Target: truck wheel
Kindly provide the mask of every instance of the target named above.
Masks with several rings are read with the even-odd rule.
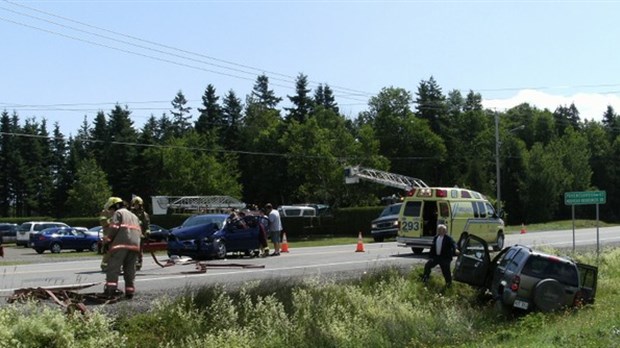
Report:
[[[564,294],[564,289],[561,283],[554,279],[549,278],[541,280],[537,283],[534,289],[533,298],[535,304],[537,308],[544,312],[549,312],[554,311],[560,308]]]
[[[34,250],[39,254],[42,254],[43,253],[45,249],[42,249],[38,248]]]

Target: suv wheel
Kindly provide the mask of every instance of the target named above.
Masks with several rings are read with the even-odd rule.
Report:
[[[411,248],[413,253],[417,255],[423,254],[422,253],[424,249],[425,248],[413,247]]]
[[[554,279],[549,278],[541,280],[537,283],[534,289],[533,298],[535,304],[537,308],[544,312],[550,312],[559,309],[562,304],[562,300],[564,293],[564,288],[561,283]]]

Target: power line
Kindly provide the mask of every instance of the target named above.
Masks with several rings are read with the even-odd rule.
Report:
[[[113,31],[64,17],[23,5],[14,3],[7,0],[2,1],[13,5],[18,6],[50,16],[62,19],[68,21],[123,37],[157,46],[208,59],[248,69],[254,70],[260,73],[267,73],[265,70],[220,59],[189,51],[162,44]],[[49,23],[59,26],[63,28],[70,29],[132,46],[183,59],[246,74],[255,74],[255,72],[248,72],[248,71],[208,62],[173,53],[168,52],[153,48],[114,38],[52,21],[25,13],[5,8],[0,8],[13,13]],[[332,86],[330,87],[335,90],[339,89],[344,91],[340,97],[351,96],[370,96],[372,93],[357,90],[344,87]],[[286,79],[272,77],[272,79],[284,82],[295,82],[295,77],[270,71],[268,71],[268,74],[286,77]],[[318,85],[320,82],[308,81]],[[286,86],[279,87],[290,88]]]

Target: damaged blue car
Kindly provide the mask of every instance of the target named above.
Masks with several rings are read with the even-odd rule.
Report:
[[[196,260],[215,259],[224,259],[229,252],[240,252],[247,256],[259,256],[261,245],[266,245],[266,232],[268,228],[268,219],[262,216],[254,215],[249,215],[241,217],[232,217],[226,214],[205,214],[191,217],[187,220],[201,221],[197,224],[184,224],[180,227],[171,231],[168,238],[168,255],[186,256]]]

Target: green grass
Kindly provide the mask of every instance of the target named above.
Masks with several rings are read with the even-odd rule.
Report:
[[[507,315],[496,311],[492,303],[481,299],[473,288],[457,282],[451,289],[444,289],[442,277],[436,272],[426,288],[418,279],[422,267],[418,266],[409,271],[395,268],[381,268],[367,273],[361,272],[350,280],[340,281],[305,279],[301,281],[275,280],[250,282],[240,289],[229,289],[214,286],[184,291],[178,298],[161,298],[143,312],[119,304],[121,311],[113,316],[97,312],[83,316],[75,314],[68,316],[56,307],[29,305],[11,305],[0,307],[0,347],[94,347],[112,344],[116,347],[384,347],[617,347],[620,340],[620,262],[620,248],[604,250],[599,259],[599,277],[597,297],[594,305],[547,314]],[[580,262],[595,264],[596,256],[593,252],[575,255]]]
[[[526,225],[524,225],[527,231],[543,231],[566,230],[571,230],[573,227],[573,220],[559,220],[561,221],[556,221],[545,223]],[[574,221],[576,229],[585,228],[592,228],[597,226],[597,220],[576,220]],[[522,225],[511,225],[506,227],[506,233],[519,233],[521,229]],[[606,227],[615,226],[618,224],[610,224],[602,221],[598,221],[599,227]]]

